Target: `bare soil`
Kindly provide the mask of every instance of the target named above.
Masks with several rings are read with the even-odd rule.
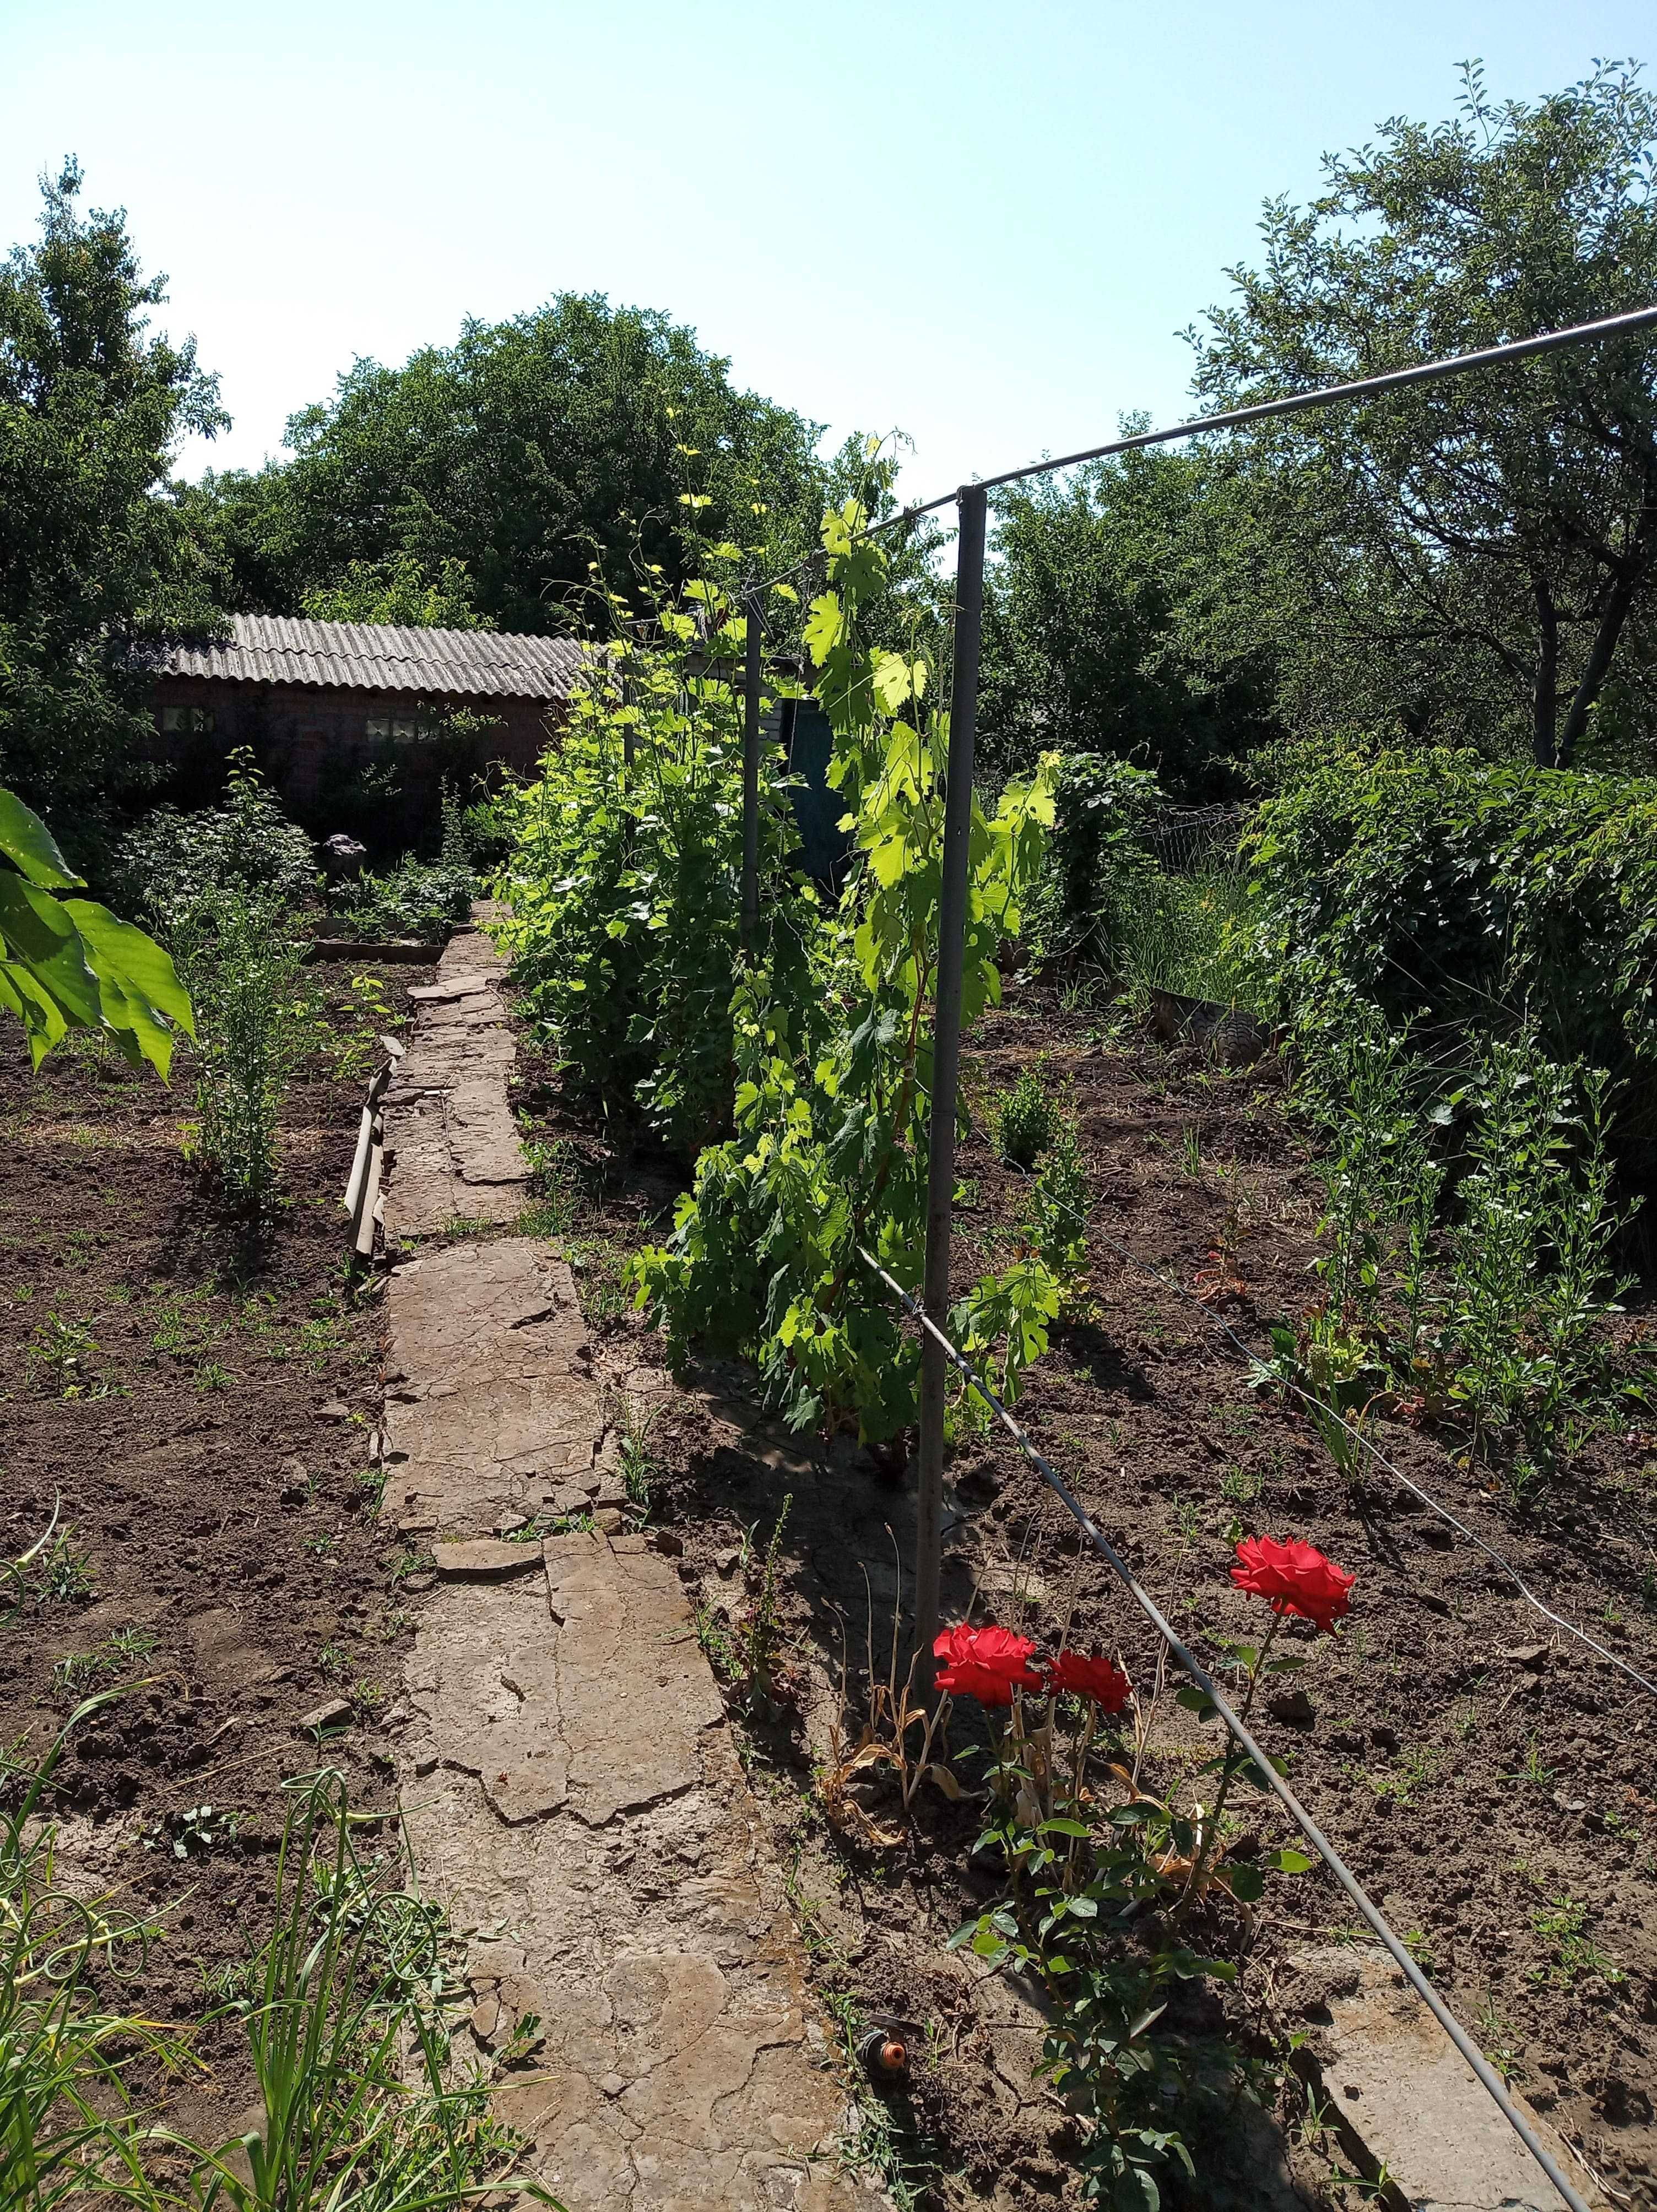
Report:
[[[70,1736],[49,1793],[71,1877],[162,1914],[162,1934],[125,1994],[155,2020],[196,2019],[224,1968],[245,1962],[252,1937],[268,1927],[286,1778],[334,1764],[364,1811],[391,1802],[375,1720],[393,1694],[409,1626],[399,1560],[375,1522],[379,1480],[370,1452],[381,1403],[378,1279],[350,1276],[340,1197],[352,1155],[364,1082],[337,1077],[326,1041],[365,1030],[347,968],[307,969],[306,990],[321,994],[317,1042],[288,1092],[280,1127],[281,1200],[269,1233],[251,1242],[223,1217],[182,1150],[191,1089],[182,1064],[170,1088],[83,1044],[31,1072],[15,1024],[0,1024],[0,1118],[7,1148],[0,1198],[0,1549],[15,1559],[58,1516],[57,1566],[0,1627],[0,1742],[38,1762],[82,1695],[116,1687],[124,1692]],[[206,2096],[233,2115],[245,2093],[231,2035],[205,2039]],[[371,969],[394,1016],[430,969]],[[334,1703],[347,1710],[320,1731],[304,1718]]]
[[[1286,1706],[1263,1723],[1297,1789],[1483,2043],[1627,2204],[1657,2206],[1654,1711],[1646,1694],[1527,1607],[1508,1580],[1378,1471],[1349,1486],[1293,1411],[1258,1394],[1211,1314],[1124,1262],[1117,1246],[1197,1287],[1250,1344],[1308,1302],[1319,1203],[1307,1157],[1270,1066],[1234,1075],[1134,1038],[1100,1045],[1042,989],[1022,987],[972,1042],[966,1078],[981,1108],[1041,1057],[1079,1113],[1092,1193],[1091,1298],[1032,1375],[1022,1417],[1198,1652],[1261,1624],[1228,1581],[1234,1540],[1251,1531],[1307,1535],[1359,1574],[1350,1620],[1338,1642],[1303,1640],[1310,1718]],[[7,1173],[0,1190],[0,1529],[14,1557],[61,1510],[58,1595],[38,1595],[0,1628],[0,1741],[42,1754],[85,1688],[125,1691],[70,1742],[52,1790],[72,1864],[165,1915],[163,1936],[130,1993],[154,2018],[190,2020],[267,1917],[286,1778],[332,1762],[364,1808],[392,1803],[377,1717],[393,1697],[423,1565],[376,1528],[371,1440],[381,1406],[377,1277],[350,1280],[339,1202],[362,1092],[319,1051],[290,1090],[283,1121],[283,1203],[269,1238],[249,1249],[215,1212],[180,1146],[189,1097],[85,1050],[30,1073],[15,1032],[0,1031]],[[912,1842],[879,1850],[829,1822],[817,1787],[848,1646],[855,1708],[868,1620],[881,1652],[912,1553],[912,1486],[851,1445],[788,1437],[766,1415],[744,1370],[708,1360],[677,1390],[619,1285],[625,1255],[667,1219],[683,1172],[564,1111],[553,1070],[526,1056],[517,1099],[537,1136],[564,1139],[582,1185],[564,1236],[610,1381],[648,1416],[653,1519],[683,1542],[682,1570],[716,1650],[754,1602],[766,1543],[791,1498],[780,1547],[787,1679],[769,1712],[738,1711],[752,1778],[787,1852],[819,1993],[846,2018],[886,2013],[918,2031],[910,2088],[883,2099],[891,2170],[906,2169],[926,2203],[1028,2207],[1075,2197],[1069,2123],[989,2034],[945,1941],[992,1893],[972,1849],[980,1814],[923,1790]],[[1550,1604],[1657,1679],[1657,1466],[1648,1440],[1610,1438],[1523,1512],[1455,1461],[1458,1439],[1388,1420],[1377,1431],[1387,1455],[1504,1553]],[[968,1437],[950,1462],[946,1607],[1120,1652],[1148,1701],[1158,1679],[1154,1641],[1053,1498],[1009,1445]],[[1307,2202],[1343,2200],[1286,2049],[1301,2019],[1287,1960],[1346,1930],[1350,1910],[1321,1873],[1271,1883],[1252,1945],[1217,1917],[1207,1939],[1241,1959],[1234,1989],[1191,1994],[1174,2022],[1192,2036],[1225,2028],[1282,2128]],[[959,1224],[961,1281],[1011,1244],[1024,1194],[979,1116],[960,1165],[977,1197]],[[1263,2204],[1234,2126],[1198,2150],[1203,2206]],[[1153,1777],[1169,1787],[1211,1747],[1164,1695]],[[202,2043],[226,2126],[247,2095],[230,2038]],[[322,969],[336,1026],[354,1029],[347,969]],[[394,968],[380,976],[393,1006],[430,971]],[[320,1742],[304,1717],[338,1699],[350,1713]],[[1557,1934],[1563,1902],[1578,1907],[1586,1948]],[[111,1640],[136,1629],[154,1645],[129,1657]],[[977,1724],[958,1708],[957,1749]]]
[[[1258,1638],[1263,1611],[1230,1584],[1235,1541],[1251,1533],[1307,1536],[1358,1574],[1350,1620],[1337,1641],[1288,1630],[1310,1665],[1260,1725],[1307,1805],[1474,2034],[1624,2204],[1657,2205],[1657,1704],[1525,1603],[1508,1579],[1377,1467],[1349,1486],[1303,1419],[1252,1382],[1215,1315],[1264,1352],[1270,1322],[1311,1304],[1319,1191],[1272,1063],[1236,1073],[1133,1036],[1100,1042],[1097,1024],[1026,985],[985,1021],[965,1057],[965,1082],[980,1109],[1039,1063],[1078,1113],[1092,1195],[1089,1297],[1031,1375],[1020,1416],[1197,1652],[1222,1663],[1222,1638]],[[612,1382],[657,1410],[649,1432],[655,1519],[674,1528],[714,1646],[754,1601],[765,1545],[790,1498],[780,1551],[794,1685],[768,1717],[742,1712],[756,1783],[795,1860],[798,1900],[823,1995],[917,2023],[927,2042],[907,2095],[890,2102],[897,2142],[935,2203],[1068,2202],[1073,2139],[1052,2100],[1009,2082],[941,1947],[990,1893],[972,1846],[980,1813],[923,1790],[913,1843],[881,1851],[830,1825],[817,1788],[848,1641],[856,1707],[868,1620],[882,1671],[901,1552],[907,1597],[913,1486],[849,1444],[791,1438],[768,1420],[744,1370],[704,1360],[681,1392],[664,1393],[659,1344],[622,1304],[618,1274],[627,1252],[662,1227],[681,1176],[670,1161],[622,1152],[561,1108],[555,1078],[528,1058],[521,1073],[521,1104],[581,1165],[586,1197],[569,1241]],[[1457,1459],[1462,1440],[1397,1419],[1375,1431],[1386,1455],[1502,1553],[1548,1604],[1657,1680],[1657,1463],[1652,1438],[1610,1437],[1523,1510]],[[945,1608],[1071,1640],[1119,1653],[1148,1701],[1158,1681],[1156,1640],[1051,1493],[1005,1439],[966,1439],[949,1464]],[[1289,1960],[1312,1945],[1368,1939],[1322,1868],[1270,1884],[1252,1942],[1215,1915],[1209,1942],[1241,1961],[1234,1989],[1191,1996],[1178,2024],[1197,2035],[1224,2026],[1286,2134],[1295,2179],[1310,2202],[1343,2202],[1325,2138],[1286,2057],[1302,2018]],[[957,1224],[959,1284],[1012,1249],[1025,1190],[996,1152],[982,1109],[959,1169],[975,1198]],[[1156,1708],[1152,1774],[1166,1787],[1215,1747],[1166,1692]],[[1212,2145],[1196,2203],[1260,2203]],[[1269,1803],[1251,1807],[1266,1845],[1291,1840]],[[1118,1247],[1206,1297],[1206,1306],[1148,1278]],[[957,1746],[975,1724],[957,1707]]]

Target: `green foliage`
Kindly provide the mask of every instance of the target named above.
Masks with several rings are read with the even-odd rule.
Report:
[[[1429,1418],[1465,1426],[1471,1456],[1496,1466],[1515,1498],[1620,1413],[1612,1349],[1605,1326],[1627,1285],[1615,1261],[1640,1202],[1617,1200],[1607,1139],[1610,1085],[1603,1072],[1548,1059],[1533,1031],[1480,1040],[1473,1075],[1453,1091],[1362,1000],[1338,995],[1303,1026],[1301,1102],[1320,1139],[1326,1248],[1317,1264],[1326,1294],[1297,1328],[1273,1327],[1273,1355],[1256,1379],[1293,1385],[1342,1473],[1356,1473],[1368,1403],[1394,1384],[1410,1390]],[[1462,1167],[1446,1224],[1439,1219],[1453,1165]],[[1465,1133],[1459,1159],[1448,1147],[1456,1129]]]
[[[266,1212],[273,1200],[277,1170],[275,1133],[282,1095],[301,1039],[291,1005],[298,964],[297,950],[282,934],[279,915],[268,903],[239,890],[224,890],[201,898],[174,920],[173,945],[198,1011],[196,1103],[200,1158],[233,1207],[252,1218]]]
[[[1372,755],[1350,748],[1307,757],[1300,773],[1258,810],[1245,848],[1257,918],[1250,957],[1285,1008],[1314,1026],[1347,1022],[1352,1000],[1368,1000],[1395,1028],[1415,1018],[1417,1039],[1435,1057],[1470,1058],[1464,1039],[1496,1027],[1532,1027],[1545,1055],[1563,1064],[1581,1059],[1607,1069],[1626,1099],[1621,1135],[1633,1140],[1654,1133],[1649,1102],[1657,1052],[1657,781],[1489,765],[1465,753],[1386,750]]]
[[[183,814],[169,805],[155,808],[121,841],[115,855],[115,880],[126,902],[165,927],[196,901],[222,891],[262,896],[278,907],[302,903],[315,881],[317,863],[310,837],[284,817],[277,797],[263,780],[249,748],[239,745],[229,755],[227,794],[222,806]]]
[[[160,280],[143,280],[121,212],[79,211],[80,170],[71,160],[44,189],[40,240],[0,261],[0,485],[4,485],[5,528],[0,534],[0,777],[46,818],[84,866],[100,848],[117,801],[143,779],[141,749],[149,733],[139,670],[115,649],[122,632],[143,641],[214,627],[216,580],[193,545],[167,482],[178,441],[223,426],[215,380],[198,372],[192,347],[147,333],[149,311],[165,298]]]
[[[1209,647],[1207,604],[1229,570],[1224,550],[1237,538],[1239,489],[1212,456],[1200,453],[1141,452],[996,494],[995,544],[998,558],[987,579],[981,714],[984,764],[993,774],[1026,773],[1051,747],[1106,768],[1142,759],[1166,789],[1191,802],[1224,797],[1238,785],[1238,760],[1274,734],[1270,655],[1262,652],[1218,654]],[[1124,419],[1124,433],[1149,428],[1148,417]]]
[[[502,930],[528,1012],[557,1044],[573,1091],[607,1111],[637,1112],[668,1146],[687,1158],[731,1123],[732,1018],[740,927],[742,721],[737,668],[746,624],[717,585],[698,583],[690,595],[703,620],[666,608],[661,649],[618,644],[575,693],[559,744],[545,756],[540,780],[513,795],[517,842],[500,881],[511,908]],[[807,936],[819,926],[817,893],[785,864],[796,841],[779,756],[767,747],[760,776],[760,956],[782,988],[803,989]]]
[[[411,938],[437,939],[446,935],[448,927],[470,917],[475,882],[469,865],[447,860],[426,863],[406,853],[393,869],[380,874],[366,872],[336,890],[330,896],[330,909],[364,939]]]
[[[118,1694],[107,1692],[78,1705],[37,1768],[26,1767],[15,1753],[0,1750],[0,2161],[7,2205],[16,2212],[49,2212],[88,2200],[89,2172],[101,2177],[112,2200],[142,2187],[139,2133],[126,2089],[137,2056],[155,2051],[154,2027],[102,1996],[129,1955],[141,1957],[155,1931],[151,1923],[60,1880],[56,1869],[57,1825],[41,1815],[42,1797],[71,1733]]]
[[[1613,1250],[1633,1209],[1615,1204],[1605,1138],[1607,1085],[1602,1073],[1550,1063],[1526,1035],[1511,1044],[1491,1041],[1477,1083],[1459,1222],[1451,1238],[1452,1274],[1445,1315],[1456,1362],[1455,1395],[1467,1407],[1475,1454],[1506,1444],[1509,1461],[1522,1449],[1522,1465],[1547,1470],[1563,1438],[1580,1442],[1597,1417],[1603,1421],[1611,1391],[1602,1323],[1631,1280],[1615,1276]]]
[[[805,633],[835,738],[830,775],[856,828],[856,855],[840,905],[811,947],[811,973],[763,960],[740,981],[734,1006],[737,1137],[704,1151],[668,1243],[641,1252],[631,1271],[638,1297],[667,1328],[674,1357],[699,1338],[747,1352],[793,1425],[856,1424],[864,1437],[890,1437],[914,1419],[917,1352],[899,1331],[891,1303],[858,1256],[865,1246],[907,1286],[920,1275],[942,824],[940,772],[947,738],[924,655],[868,647],[861,636],[859,610],[885,587],[883,545],[861,534],[863,513],[853,501],[824,522],[829,587],[812,603]],[[990,817],[974,801],[962,1018],[969,1024],[999,997],[998,948],[1018,933],[1052,817],[1052,765],[1045,761],[1032,783],[1008,787]],[[1057,1289],[1039,1261],[1022,1261],[999,1281],[1014,1370],[1045,1342],[1040,1317],[1056,1304]]]
[[[1234,867],[1217,864],[1184,873],[1152,867],[1123,871],[1108,886],[1105,903],[1118,977],[1138,994],[1160,989],[1229,1006],[1253,1004],[1259,994],[1246,958],[1245,878]]]
[[[471,581],[463,562],[452,557],[442,559],[436,579],[428,574],[416,558],[405,551],[380,562],[350,561],[343,579],[326,586],[313,587],[302,593],[302,612],[312,620],[465,629],[494,629],[492,618],[475,611]]]
[[[1086,1270],[1089,1198],[1087,1179],[1074,1114],[1061,1114],[1034,1184],[1027,1231],[1033,1249],[1064,1293],[1078,1285]]]
[[[1300,1097],[1320,1138],[1316,1171],[1325,1188],[1327,1210],[1319,1227],[1331,1247],[1317,1263],[1331,1313],[1338,1326],[1364,1325],[1373,1321],[1386,1264],[1395,1257],[1400,1238],[1417,1216],[1418,1194],[1430,1192],[1427,1217],[1429,1225],[1441,1176],[1430,1158],[1434,1121],[1428,1117],[1432,1075],[1414,1059],[1404,1037],[1391,1031],[1361,1002],[1343,1007],[1307,1063]]]
[[[134,1067],[149,1061],[165,1080],[169,1073],[176,1027],[194,1036],[192,1003],[168,953],[145,934],[93,901],[60,896],[83,881],[70,870],[45,823],[11,792],[0,787],[0,1008],[22,1021],[35,1068],[71,1029],[93,1030],[112,1040]]]
[[[180,2142],[197,2162],[182,2198],[188,2212],[431,2212],[477,2202],[497,2188],[551,2205],[545,2191],[504,2179],[514,2161],[512,2142],[489,2117],[490,2081],[478,2071],[456,2078],[442,2004],[449,1991],[442,1913],[358,1855],[341,1776],[331,1770],[285,1784],[291,1799],[275,1874],[274,1930],[238,1982],[249,1991],[223,2008],[244,2029],[261,2114],[246,2133],[212,2152]]]
[[[1021,1073],[1011,1091],[1003,1097],[996,1111],[997,1133],[1002,1157],[1018,1166],[1029,1170],[1049,1146],[1059,1126],[1059,1107],[1052,1093],[1051,1075],[1044,1059]]]
[[[1055,823],[1041,878],[1031,902],[1030,928],[1044,953],[1112,963],[1120,949],[1115,928],[1120,878],[1145,872],[1150,864],[1140,840],[1145,829],[1166,801],[1154,774],[1104,753],[1078,751],[1060,757],[1055,775]]]
[[[210,2020],[241,2026],[256,2088],[258,2118],[233,2141],[207,2147],[138,2115],[129,2094],[137,2060],[194,2063],[177,2034],[108,2006],[102,1991],[158,1937],[156,1926],[63,1883],[56,1875],[57,1824],[41,1814],[43,1794],[71,1732],[120,1693],[108,1691],[80,1705],[37,1769],[0,1753],[0,2162],[9,2212],[51,2212],[97,2198],[147,2212],[439,2212],[506,2196],[558,2208],[539,2185],[513,2178],[521,2146],[490,2115],[490,2075],[453,2058],[450,2033],[469,1999],[455,1972],[443,1915],[397,1881],[394,1869],[360,1856],[340,1775],[330,1770],[285,1784],[290,1802],[276,1869],[274,1929],[247,1963],[213,1976],[220,2002]],[[184,1815],[174,1849],[188,1858],[227,1838],[227,1815],[200,1806]],[[526,2015],[503,2058],[508,2065],[531,2048],[540,2022]]]
[[[1225,1770],[1213,1814],[1188,1814],[1130,1784],[1126,1802],[1107,1803],[1101,1777],[1088,1780],[1100,1719],[1090,1705],[1061,1729],[1051,1701],[1015,1703],[989,1753],[990,1820],[975,1849],[1000,1859],[1007,1884],[1002,1899],[953,1936],[994,1969],[1008,1963],[1043,1990],[1048,2022],[1040,2070],[1085,2126],[1079,2165],[1084,2201],[1121,2212],[1155,2212],[1162,2200],[1157,2176],[1171,2167],[1196,2181],[1185,2129],[1234,2061],[1224,2043],[1155,2032],[1179,1984],[1202,1978],[1235,1979],[1235,1966],[1193,1954],[1178,1938],[1183,1903],[1168,1911],[1170,1886],[1184,1881],[1189,1900],[1208,1887],[1238,1903],[1258,1899],[1266,1886],[1259,1867],[1211,1858],[1227,1788],[1237,1770],[1230,1753],[1212,1764]],[[1118,1744],[1099,1741],[1096,1763],[1125,1779]],[[1281,1852],[1264,1863],[1301,1872],[1312,1863],[1300,1853]],[[1262,1655],[1251,1652],[1252,1686]]]

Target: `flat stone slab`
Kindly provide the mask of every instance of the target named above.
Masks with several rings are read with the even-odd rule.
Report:
[[[417,1011],[415,1030],[384,1099],[388,1181],[383,1215],[388,1233],[409,1236],[437,1233],[459,1220],[495,1224],[514,1220],[521,1209],[529,1176],[508,1100],[505,1079],[515,1058],[516,1046],[497,986],[508,966],[484,933],[472,928],[456,933],[440,961],[436,982],[411,990]]]
[[[1411,2212],[1564,2212],[1564,2202],[1389,1957],[1379,1950],[1330,1947],[1293,1955],[1294,1996],[1299,2001],[1304,1984],[1319,1984],[1330,2025],[1314,2028],[1309,2045],[1326,2094],[1352,2146],[1376,2173],[1381,2166]],[[1514,2091],[1514,2100],[1560,2168],[1586,2200],[1599,2208],[1604,2201],[1557,2133]]]
[[[423,1610],[405,1682],[412,1721],[403,1803],[422,1882],[466,1935],[476,2044],[497,2046],[527,2014],[539,2018],[536,2046],[495,2094],[498,2117],[531,2138],[527,2169],[574,2212],[874,2212],[884,2203],[834,2155],[847,2117],[845,2096],[820,2063],[826,2046],[803,2001],[797,1946],[780,1875],[730,1740],[728,1725],[673,1565],[637,1538],[549,1540],[543,1579],[444,1585]]]
[[[528,1567],[539,1565],[539,1550],[533,1544],[488,1539],[441,1542],[433,1546],[433,1561],[437,1574],[443,1578],[496,1578],[525,1571]]]
[[[386,1303],[389,1335],[382,1451],[387,1474],[381,1511],[387,1522],[429,1525],[448,1541],[491,1531],[509,1512],[531,1517],[570,1486],[594,1485],[594,1445],[602,1425],[601,1394],[591,1376],[585,1328],[569,1266],[533,1239],[507,1237],[437,1248],[391,1273]]]

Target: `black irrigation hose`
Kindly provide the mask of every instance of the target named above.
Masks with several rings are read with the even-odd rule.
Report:
[[[1401,1472],[1369,1437],[1346,1420],[1335,1407],[1314,1398],[1298,1383],[1274,1373],[1271,1379],[1325,1418],[1331,1419],[1405,1489],[1500,1568],[1534,1610],[1623,1673],[1646,1692],[1657,1697],[1657,1685],[1537,1597],[1506,1557],[1457,1517],[1452,1510]],[[1255,1370],[1266,1369],[1266,1364],[1229,1323],[1178,1280],[1142,1260],[1108,1233],[1094,1229],[1091,1233],[1142,1273],[1190,1303],[1228,1335]]]
[[[917,1302],[868,1251],[858,1246],[860,1255],[916,1322],[939,1343],[966,1382],[978,1394],[1069,1512],[1100,1556],[1118,1576],[1187,1675],[1217,1710],[1236,1742],[1353,1901],[1572,2212],[1591,2212],[1588,2205],[1564,2176],[1475,2043],[1433,1989],[1410,1954],[1215,1684],[1180,1639],[1153,1600],[1057,1472],[944,1333],[925,1314]]]

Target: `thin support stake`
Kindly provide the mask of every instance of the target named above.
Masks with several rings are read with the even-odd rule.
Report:
[[[925,1310],[941,1328],[948,1311],[960,1020],[963,988],[986,522],[986,495],[982,485],[963,485],[959,494],[958,565],[953,660],[946,782],[928,1159],[928,1200],[923,1286]],[[941,1344],[929,1334],[923,1341],[920,1389],[916,1564],[915,1644],[919,1691],[929,1694],[933,1673],[933,1644],[938,1631],[941,1561],[943,1438],[946,1361]]]
[[[746,619],[743,769],[743,841],[741,901],[741,945],[750,963],[756,956],[758,923],[758,790],[762,628],[758,592],[750,590],[744,596]]]
[[[1079,1502],[1065,1480],[1044,1456],[954,1345],[868,1251],[860,1247],[860,1255],[923,1328],[924,1340],[958,1369],[966,1386],[973,1389],[1066,1507],[1094,1548],[1125,1587],[1185,1673],[1215,1707],[1234,1740],[1252,1762],[1258,1784],[1271,1790],[1365,1917],[1391,1955],[1572,2212],[1591,2210],[1562,2172],[1477,2046],[1425,1978],[1417,1964],[1218,1687],[1183,1642],[1126,1563]]]

